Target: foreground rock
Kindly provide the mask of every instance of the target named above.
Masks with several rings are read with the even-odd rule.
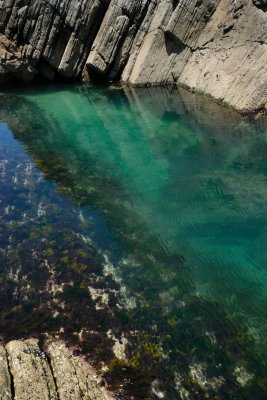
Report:
[[[48,79],[52,79],[58,74],[68,78],[88,77],[94,78],[121,79],[128,84],[141,85],[179,84],[196,91],[207,94],[241,111],[267,110],[267,10],[266,0],[146,0],[135,2],[131,0],[64,0],[60,1],[48,0],[31,1],[25,0],[0,0],[0,32],[19,48],[10,53],[11,60],[5,56],[7,50],[1,50],[0,73],[8,75],[11,67],[16,71],[20,65],[24,72],[16,75],[22,79],[30,79],[35,74],[43,75]]]
[[[96,382],[96,377],[90,367],[77,358],[73,356],[63,343],[51,341],[47,344],[46,351],[51,361],[51,365],[58,389],[59,400],[74,400],[78,399],[87,400],[108,400],[108,396],[100,389]]]
[[[41,350],[36,339],[30,339],[26,340],[18,340],[12,341],[7,344],[6,349],[2,346],[0,348],[0,400],[8,400],[12,399],[11,384],[12,379],[14,388],[14,400],[106,400],[111,399],[111,396],[98,386],[94,373],[88,365],[72,355],[63,343],[50,340],[46,345],[46,354]]]
[[[2,346],[0,346],[0,400],[10,400],[11,398],[11,381],[8,366],[7,356],[5,348]]]
[[[55,385],[52,374],[45,355],[40,349],[36,340],[32,339],[24,341],[13,341],[9,343],[6,348],[7,349],[10,368],[11,373],[13,377],[15,393],[15,400],[35,400],[39,399],[48,400],[57,400],[57,395]]]

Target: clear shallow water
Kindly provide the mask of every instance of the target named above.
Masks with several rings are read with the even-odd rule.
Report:
[[[240,116],[204,99],[187,93],[162,89],[147,89],[131,90],[61,86],[6,93],[1,96],[0,126],[1,224],[2,303],[1,331],[9,323],[7,336],[59,331],[62,326],[69,339],[75,342],[75,334],[84,328],[83,351],[94,355],[96,364],[103,359],[109,363],[112,380],[123,380],[120,369],[127,367],[135,388],[130,388],[138,398],[160,398],[161,392],[168,398],[202,398],[208,393],[220,399],[266,398],[265,364],[266,360],[267,296],[266,242],[267,234],[266,178],[267,170],[267,120]],[[124,352],[112,356],[110,334],[119,339],[127,338],[129,344],[125,351],[130,363],[123,362]],[[104,342],[107,347],[106,354],[99,350]],[[93,326],[95,331],[93,340],[88,336]],[[106,305],[103,293],[110,297]],[[97,309],[88,316],[89,311],[97,305]],[[154,389],[149,392],[151,381]]]

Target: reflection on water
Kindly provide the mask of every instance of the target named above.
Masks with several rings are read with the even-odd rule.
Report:
[[[47,333],[57,333],[88,355],[89,360],[99,369],[103,360],[108,366],[106,378],[116,390],[119,398],[129,398],[129,392],[137,398],[198,399],[266,399],[267,381],[265,364],[267,355],[266,331],[267,277],[266,265],[267,209],[266,203],[267,145],[267,120],[238,115],[202,98],[187,93],[162,89],[135,89],[67,87],[32,88],[22,93],[9,92],[0,96],[0,183],[0,222],[1,301],[0,330],[6,338]]]

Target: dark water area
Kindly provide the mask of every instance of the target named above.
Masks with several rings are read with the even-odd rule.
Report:
[[[267,399],[267,202],[267,121],[265,117],[241,116],[206,99],[182,90],[156,89],[103,88],[59,85],[7,91],[0,96],[0,335],[3,340],[32,336],[44,338],[46,334],[56,335],[77,348],[104,377],[119,399]]]

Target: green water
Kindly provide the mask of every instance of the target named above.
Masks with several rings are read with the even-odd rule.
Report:
[[[77,86],[52,86],[4,93],[0,97],[0,224],[1,299],[0,330],[4,338],[39,335],[45,332],[58,333],[66,340],[77,344],[79,331],[82,338],[79,348],[98,369],[104,360],[108,366],[107,379],[119,398],[133,398],[202,399],[266,399],[267,391],[266,363],[267,359],[267,245],[267,118],[243,117],[207,100],[182,90],[98,88]],[[114,337],[128,344],[122,353],[113,353]]]

